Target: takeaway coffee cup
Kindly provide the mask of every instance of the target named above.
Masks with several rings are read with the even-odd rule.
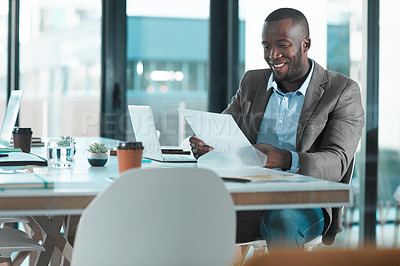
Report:
[[[13,138],[14,148],[21,148],[22,151],[26,153],[29,153],[31,149],[32,133],[32,132],[31,128],[23,128],[16,127],[13,131]]]
[[[139,169],[141,166],[142,161],[143,147],[142,142],[122,142],[117,145],[117,153],[119,169],[119,173],[123,173],[122,172],[129,169],[138,167]]]

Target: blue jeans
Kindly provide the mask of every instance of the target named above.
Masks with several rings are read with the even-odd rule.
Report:
[[[318,208],[313,209],[295,209],[273,210],[267,211],[264,213],[260,222],[260,232],[262,239],[266,239],[268,250],[270,251],[275,249],[290,248],[298,249],[302,250],[305,243],[321,235],[324,229],[324,215],[322,209]]]

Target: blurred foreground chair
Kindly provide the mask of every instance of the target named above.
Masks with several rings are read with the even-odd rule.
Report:
[[[153,169],[135,169],[126,171],[103,192],[94,199],[83,213],[79,222],[75,240],[75,245],[71,263],[72,266],[89,265],[200,265],[232,265],[234,258],[234,250],[236,226],[236,220],[233,202],[222,181],[216,174],[208,170],[197,168],[155,168]]]
[[[285,266],[289,265],[304,266],[318,266],[322,265],[327,266],[348,265],[355,266],[374,266],[379,265],[392,266],[399,265],[400,259],[400,250],[392,249],[372,249],[348,250],[329,250],[309,252],[290,251],[288,250],[279,251],[268,254],[253,257],[243,264],[246,266],[257,266],[262,265]]]

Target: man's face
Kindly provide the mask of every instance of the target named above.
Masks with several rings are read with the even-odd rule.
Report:
[[[307,53],[309,46],[309,40],[300,29],[300,26],[293,25],[291,19],[283,19],[278,21],[266,22],[264,25],[262,35],[262,43],[264,50],[264,58],[272,70],[273,71],[275,80],[281,82],[294,82],[302,78],[308,72]]]

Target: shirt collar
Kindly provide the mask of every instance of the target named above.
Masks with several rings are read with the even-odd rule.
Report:
[[[296,92],[298,92],[304,95],[305,95],[310,82],[314,67],[314,62],[313,60],[309,60],[311,61],[311,66],[312,66],[311,70],[308,75],[306,79],[301,86]],[[275,81],[273,76],[273,72],[272,72],[269,78],[267,87],[267,91],[271,88],[273,88],[275,90],[279,90],[276,81]]]

